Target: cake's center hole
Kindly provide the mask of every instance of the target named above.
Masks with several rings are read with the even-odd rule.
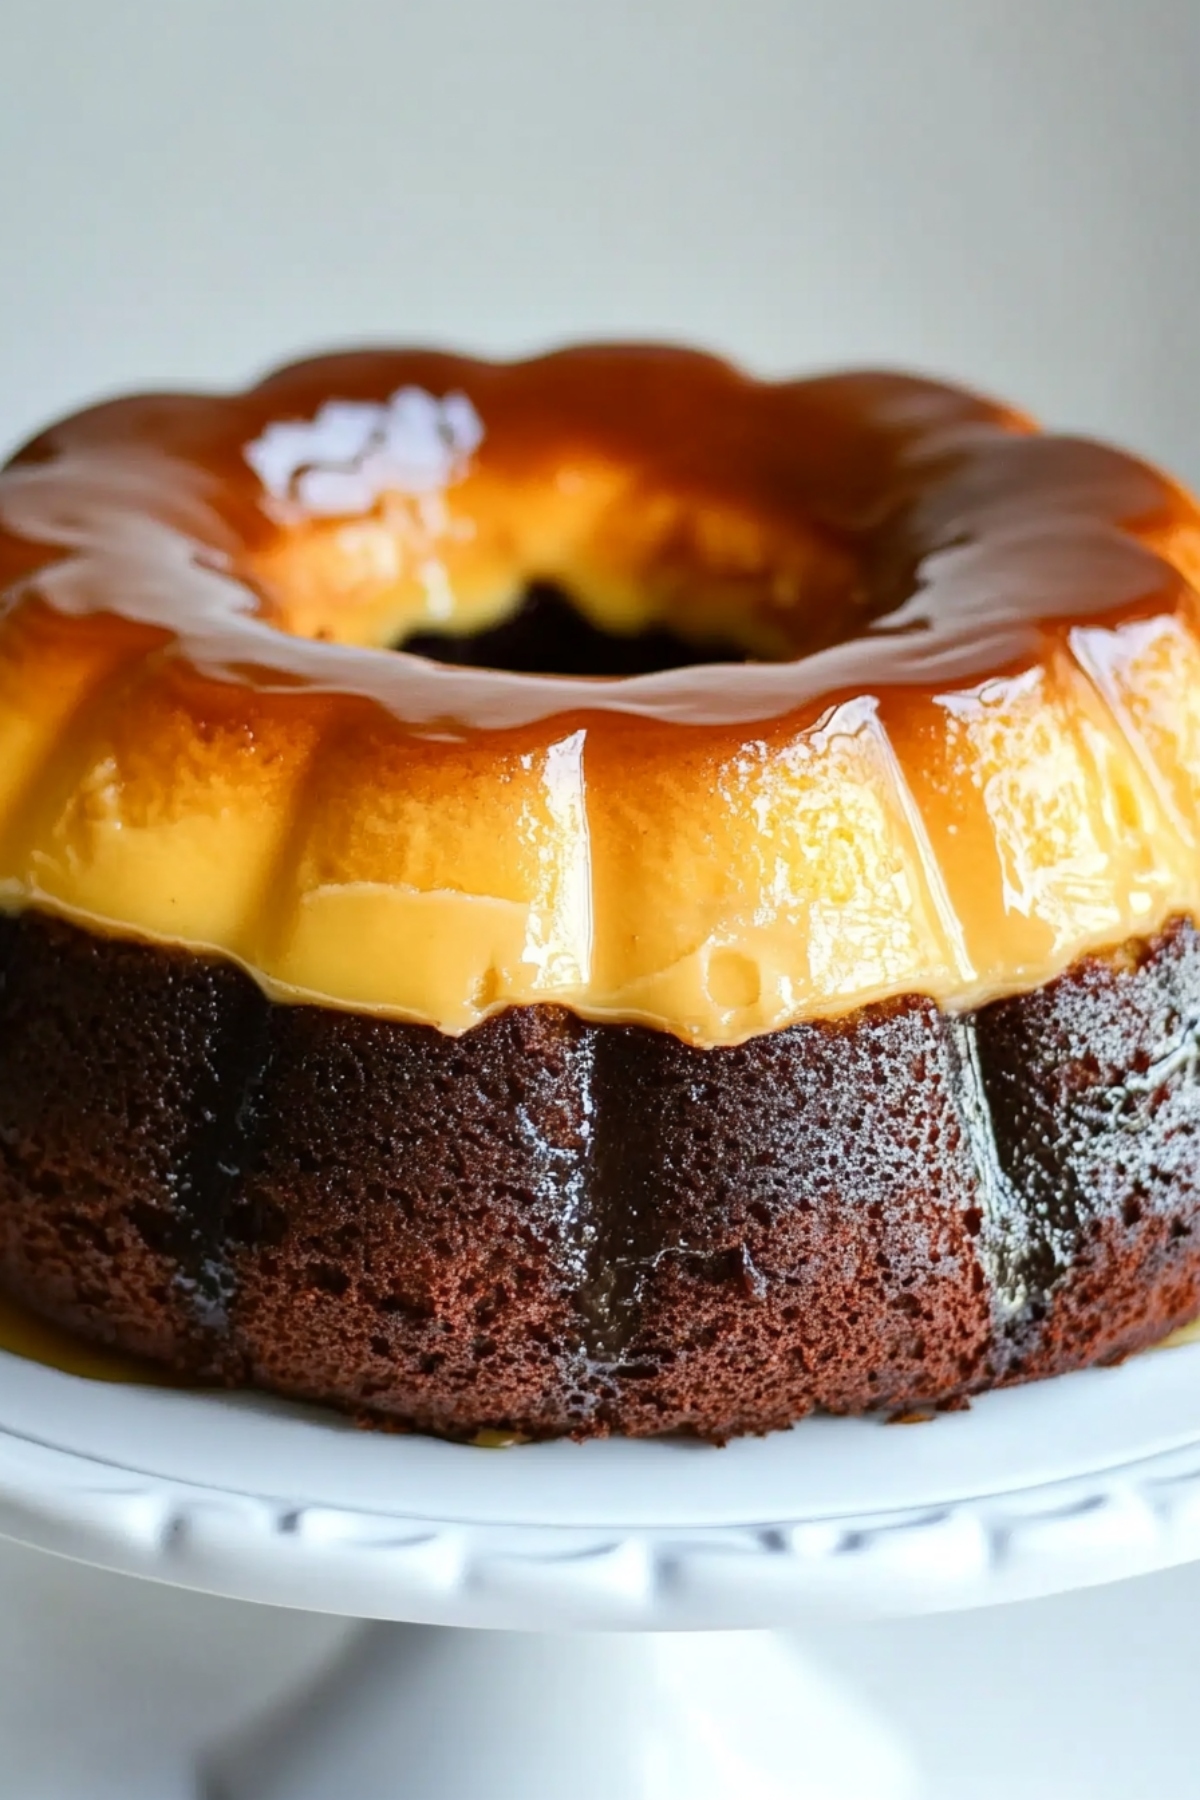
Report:
[[[793,504],[791,461],[770,434],[759,443],[735,419],[713,419],[715,438],[690,441],[687,408],[648,426],[646,449],[620,453],[550,409],[559,449],[502,412],[494,442],[468,394],[404,386],[384,400],[330,399],[309,420],[275,419],[244,450],[278,528],[248,555],[244,571],[261,598],[261,615],[282,631],[335,643],[405,650],[443,663],[535,675],[621,678],[713,662],[790,661],[862,632],[881,608],[866,588],[855,547],[832,528],[808,522]],[[729,491],[719,474],[728,462]]]
[[[365,517],[299,518],[254,550],[244,569],[261,597],[261,614],[282,631],[334,643],[400,650],[442,663],[526,675],[623,678],[707,664],[794,660],[863,631],[877,610],[851,549],[785,513],[760,515],[750,507],[649,492],[618,507],[605,487],[597,498],[584,482],[581,492],[537,489],[511,520],[501,507],[489,516],[483,487],[477,514],[439,494],[423,498],[384,496]],[[559,506],[583,508],[581,519],[559,517]],[[353,498],[339,488],[327,497],[330,506]]]
[[[694,642],[661,623],[626,632],[608,629],[594,622],[562,591],[549,583],[531,584],[516,609],[494,623],[469,632],[419,630],[402,636],[394,647],[447,664],[537,675],[597,677],[625,677],[656,673],[696,664],[748,661],[747,649],[730,638],[713,637]]]

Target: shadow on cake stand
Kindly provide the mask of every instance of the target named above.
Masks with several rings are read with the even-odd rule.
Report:
[[[386,1800],[823,1800],[919,1800],[921,1782],[906,1745],[780,1633],[800,1625],[818,1643],[821,1620],[880,1617],[988,1604],[1129,1576],[1200,1557],[1200,1345],[987,1398],[918,1428],[825,1419],[719,1451],[682,1443],[547,1444],[497,1452],[354,1431],[335,1418],[259,1398],[99,1385],[13,1357],[0,1358],[0,1533],[80,1561],[189,1589],[363,1621],[332,1664],[234,1739],[144,1776],[134,1752],[153,1686],[172,1677],[152,1642],[128,1657],[128,1726],[114,1726],[127,1695],[109,1671],[104,1742],[130,1744],[129,1768],[111,1786],[127,1800]]]

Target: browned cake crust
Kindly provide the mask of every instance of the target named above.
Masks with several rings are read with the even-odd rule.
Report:
[[[185,1371],[336,1403],[360,1414],[454,1434],[491,1426],[529,1434],[692,1431],[714,1438],[783,1425],[820,1406],[837,1412],[951,1401],[974,1390],[1120,1357],[1200,1311],[1200,937],[1188,921],[1106,958],[1089,958],[1044,989],[953,1019],[919,997],[867,1009],[837,1023],[802,1024],[731,1049],[697,1050],[643,1028],[592,1025],[552,1006],[513,1010],[460,1037],[337,1011],[273,1004],[233,965],[93,934],[32,912],[0,919],[0,1279],[12,1295],[83,1335],[161,1359]]]

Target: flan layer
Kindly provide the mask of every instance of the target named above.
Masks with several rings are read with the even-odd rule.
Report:
[[[1090,444],[1037,435],[1022,417],[955,389],[879,374],[767,386],[688,352],[595,349],[505,367],[425,354],[374,354],[301,364],[240,397],[163,396],[113,404],[54,428],[0,478],[0,901],[59,913],[92,929],[218,953],[243,966],[270,995],[461,1032],[514,1005],[553,1004],[591,1021],[648,1024],[698,1046],[726,1045],[917,993],[956,1013],[1041,987],[1086,955],[1200,911],[1200,648],[1192,577],[1200,567],[1200,526],[1192,501],[1145,465]],[[552,581],[612,633],[666,625],[701,646],[720,637],[765,660],[703,665],[611,683],[449,667],[380,647],[408,633],[494,625],[535,581]]]

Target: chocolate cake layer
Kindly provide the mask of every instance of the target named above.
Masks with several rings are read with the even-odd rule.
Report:
[[[589,1024],[553,1006],[511,1010],[460,1037],[335,1010],[274,1004],[232,964],[100,935],[28,911],[0,919],[0,1286],[67,1328],[197,1374],[335,1403],[363,1416],[464,1436],[491,1427],[535,1435],[689,1430],[714,1439],[785,1424],[818,1406],[838,1412],[950,1402],[989,1386],[1118,1358],[1200,1312],[1200,937],[1182,920],[1151,941],[1085,960],[1044,989],[954,1018],[916,997],[707,1051],[644,1028]]]

